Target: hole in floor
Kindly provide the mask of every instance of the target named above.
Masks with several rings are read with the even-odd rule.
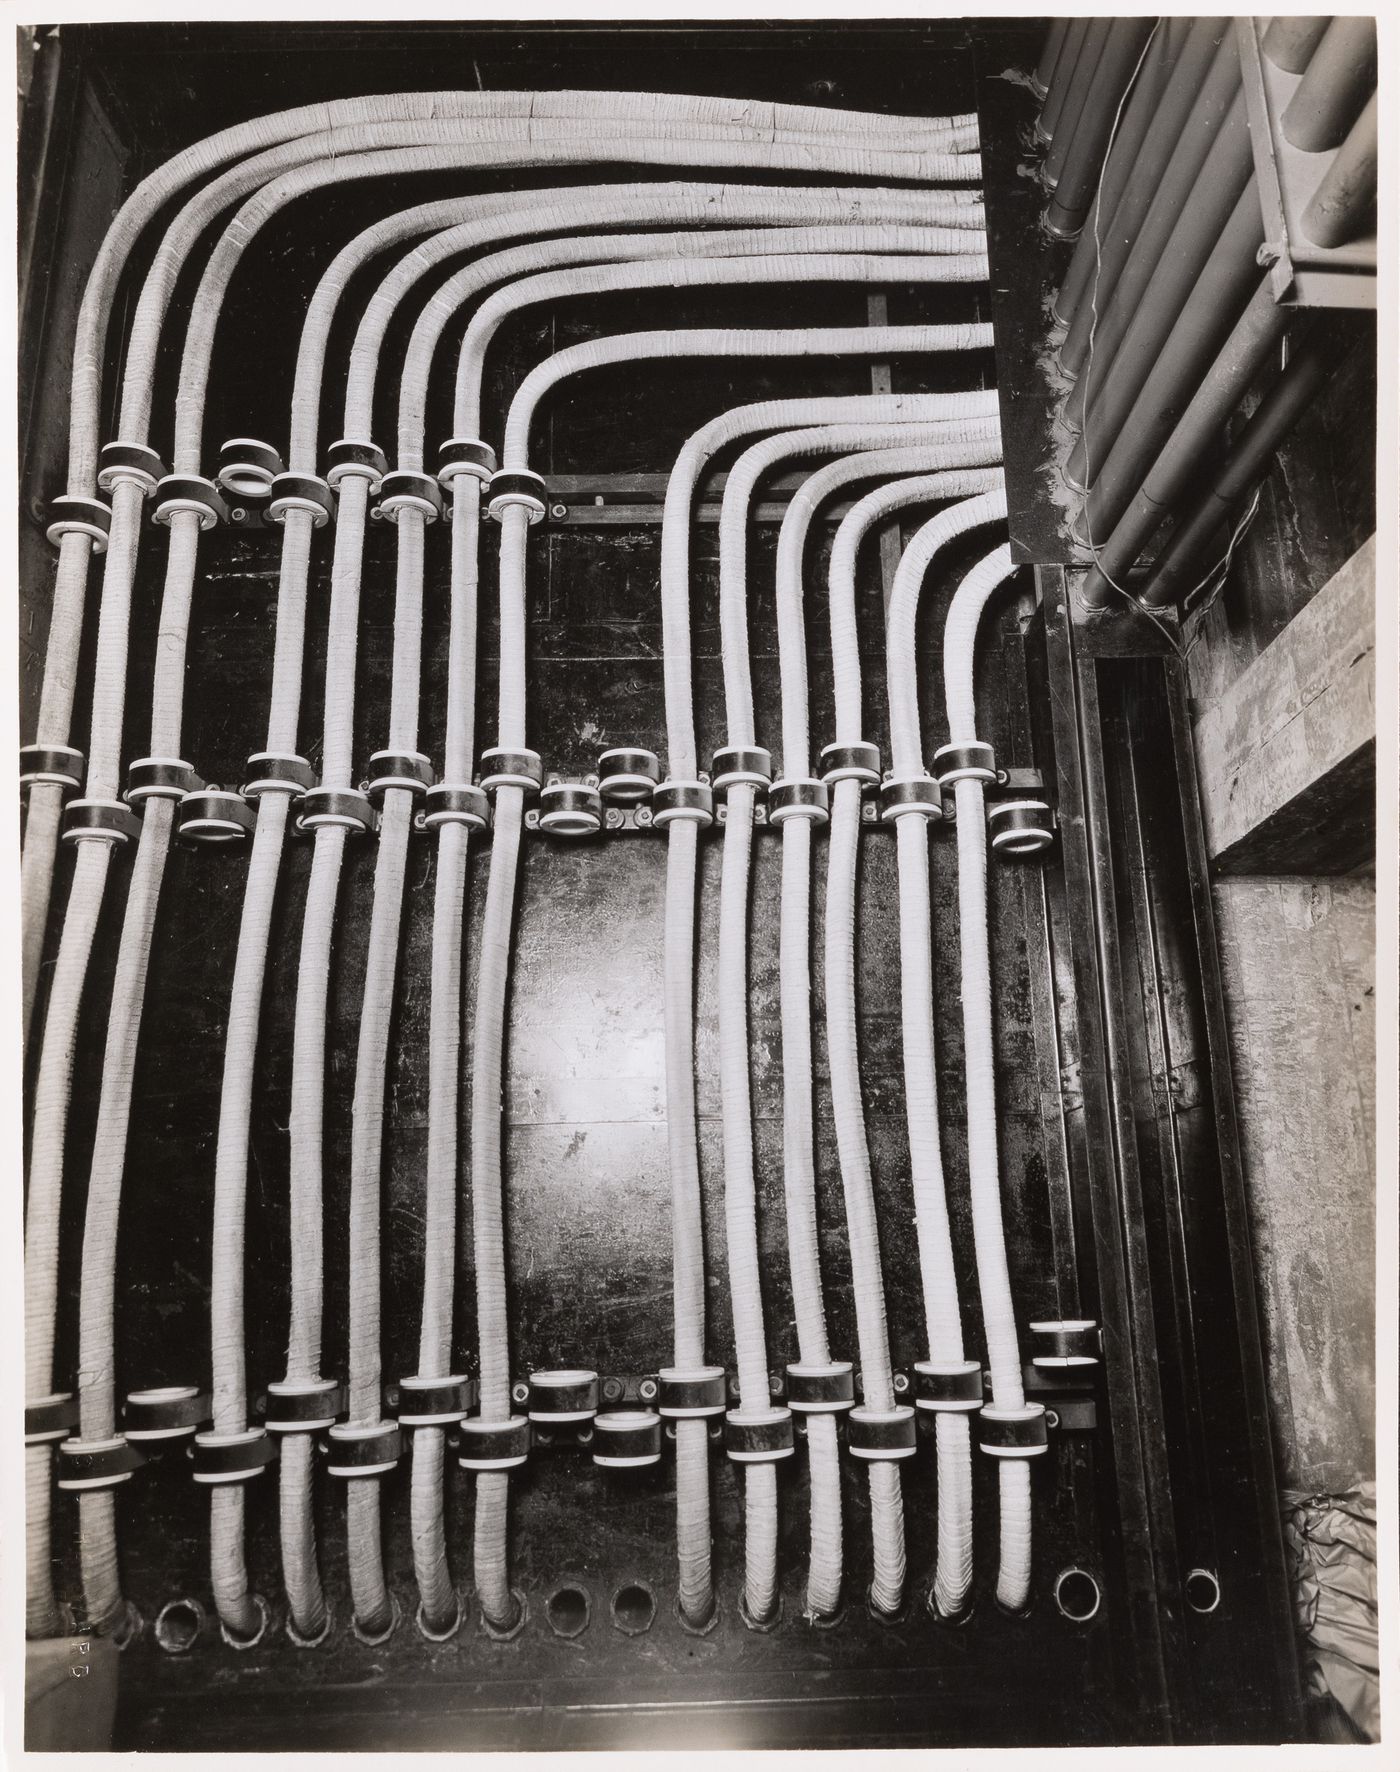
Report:
[[[649,1588],[640,1583],[629,1583],[618,1590],[613,1597],[612,1606],[613,1621],[617,1628],[629,1635],[641,1634],[649,1629],[655,1617],[656,1607],[654,1596]]]
[[[1077,1623],[1087,1622],[1097,1614],[1101,1601],[1100,1588],[1095,1578],[1084,1569],[1068,1568],[1060,1572],[1055,1584],[1055,1598],[1058,1609],[1065,1618]]]
[[[560,1588],[551,1595],[546,1604],[546,1615],[551,1628],[557,1636],[567,1638],[577,1637],[586,1629],[590,1621],[591,1609],[588,1594],[580,1587],[569,1585]]]
[[[177,1599],[166,1604],[157,1615],[154,1628],[157,1643],[165,1651],[172,1654],[185,1653],[191,1649],[199,1635],[204,1623],[204,1610],[193,1599]]]
[[[1198,1568],[1189,1572],[1185,1584],[1186,1599],[1192,1610],[1200,1614],[1210,1614],[1220,1605],[1221,1595],[1217,1577],[1209,1570]]]

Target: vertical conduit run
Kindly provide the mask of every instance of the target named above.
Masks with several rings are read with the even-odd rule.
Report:
[[[993,1410],[1002,1420],[1017,1421],[1043,1417],[1042,1407],[1025,1401],[1001,1209],[987,899],[987,852],[983,782],[965,773],[955,782],[962,994],[968,1125],[968,1157],[976,1260],[993,1394]],[[976,632],[981,613],[994,591],[1015,569],[1005,543],[973,569],[955,592],[944,635],[945,688],[950,744],[976,743],[973,671]],[[1022,1456],[1000,1457],[1001,1555],[996,1598],[1010,1612],[1026,1606],[1030,1590],[1032,1525],[1029,1458]]]

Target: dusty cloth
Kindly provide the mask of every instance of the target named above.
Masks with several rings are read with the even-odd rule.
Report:
[[[1304,1659],[1305,1690],[1310,1700],[1333,1700],[1362,1740],[1378,1741],[1380,1730],[1376,1561],[1376,1490],[1372,1482],[1340,1495],[1285,1495],[1285,1533],[1293,1568],[1295,1613],[1305,1640]]]

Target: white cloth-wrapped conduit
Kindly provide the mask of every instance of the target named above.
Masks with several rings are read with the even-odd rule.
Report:
[[[1014,1415],[1040,1413],[1040,1406],[1025,1401],[1001,1210],[987,900],[987,852],[984,794],[982,781],[963,777],[955,782],[963,1013],[967,1098],[969,1175],[978,1276],[995,1410]],[[976,566],[958,587],[950,608],[944,635],[944,668],[950,743],[976,742],[973,672],[977,626],[988,600],[1015,569],[1006,543]],[[996,1598],[1009,1610],[1021,1610],[1028,1600],[1031,1571],[1031,1500],[1029,1459],[1022,1457],[1000,1458],[1001,1554]]]
[[[859,778],[847,777],[833,782],[825,930],[825,974],[828,1046],[839,1163],[846,1206],[865,1408],[886,1413],[895,1407],[871,1167],[861,1096],[856,1020],[855,963],[855,882],[862,792]],[[835,690],[836,743],[848,746],[861,743],[861,681],[857,629],[855,570],[859,544],[879,513],[886,495],[880,491],[857,503],[837,530],[829,570],[831,639]],[[901,1606],[906,1566],[900,1476],[895,1462],[878,1462],[870,1470],[874,1569],[870,1600],[878,1612],[894,1613]],[[986,484],[986,470],[971,470],[973,485],[952,475],[943,483],[947,492],[970,491]]]
[[[672,1179],[677,1368],[692,1370],[704,1364],[703,1265],[693,1066],[693,987],[697,833],[693,820],[676,820],[668,829],[665,971],[667,1110]],[[989,344],[990,328],[978,327],[841,328],[791,332],[697,331],[635,334],[600,340],[559,353],[528,375],[509,410],[502,467],[525,468],[530,427],[538,400],[570,374],[616,362],[690,355],[798,356],[940,350]],[[670,778],[694,781],[697,766],[689,646],[689,520],[696,473],[724,436],[713,425],[689,442],[668,482],[662,549],[663,647]],[[709,1564],[708,1476],[702,1423],[679,1422],[677,1439],[678,1543],[682,1610],[694,1622],[703,1623],[714,1607]],[[502,746],[523,743],[525,510],[517,506],[503,513],[501,565],[501,708],[521,709],[518,737],[501,737]],[[474,1149],[495,1160],[490,1172],[474,1161],[474,1201],[489,1187],[500,1205],[498,1113],[483,1114],[481,1104],[499,1102],[499,1057],[495,1058],[493,1093],[484,1093],[480,1068],[474,1080]],[[491,1480],[501,1493],[490,1516],[496,1536],[484,1539],[480,1505],[476,1545],[478,1586],[484,1589],[483,1562],[505,1617],[511,1615],[505,1576],[504,1477]],[[828,402],[769,402],[726,416],[740,436],[745,418],[756,418],[755,428],[835,417]],[[489,1329],[505,1386],[504,1281],[501,1275],[499,1322],[481,1321],[484,1415]],[[921,415],[972,416],[986,412],[988,396],[943,396]],[[513,803],[518,830],[519,790],[501,789],[491,864],[494,882],[502,846],[499,807],[503,799]],[[872,416],[896,419],[909,405],[891,396]],[[479,985],[477,1063],[482,1062],[482,1003]],[[486,1117],[497,1122],[489,1148],[482,1127]],[[514,855],[499,860],[502,875],[514,872]],[[506,920],[512,910],[503,890],[498,897]],[[491,932],[508,940],[509,922]],[[478,1244],[478,1273],[485,1252]]]

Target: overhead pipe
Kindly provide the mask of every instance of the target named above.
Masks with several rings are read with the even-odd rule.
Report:
[[[835,1377],[823,1303],[816,1216],[810,958],[812,832],[828,818],[826,785],[812,776],[807,690],[803,560],[810,524],[826,497],[857,480],[908,473],[932,466],[951,466],[950,456],[992,463],[1000,456],[999,428],[994,420],[968,420],[961,426],[968,440],[951,446],[939,441],[947,427],[912,425],[864,433],[868,444],[859,444],[840,427],[844,446],[861,448],[808,476],[791,499],[780,526],[776,557],[778,639],[783,740],[781,777],[775,782],[770,818],[784,827],[779,952],[782,1039],[785,1204],[792,1292],[802,1373]],[[817,1411],[809,1416],[807,1437],[811,1504],[811,1553],[807,1589],[808,1616],[833,1616],[839,1604],[842,1570],[840,1487],[835,1418]],[[818,433],[785,433],[789,440]]]
[[[1123,411],[1127,394],[1120,395],[1117,383],[1110,384],[1115,398],[1090,408],[1083,437],[1084,478],[1090,487],[1083,508],[1071,527],[1080,543],[1091,547],[1107,536],[1242,311],[1247,307],[1258,280],[1257,252],[1264,232],[1257,187],[1252,181],[1241,195],[1221,237],[1217,253],[1202,271],[1129,410]],[[1123,410],[1121,426],[1111,422]],[[1104,436],[1099,435],[1101,406]]]
[[[1091,21],[1082,15],[1069,22],[1062,48],[1036,126],[1036,138],[1044,144],[1051,144],[1059,127],[1061,113],[1082,53]]]
[[[1305,73],[1313,54],[1332,21],[1331,16],[1276,15],[1271,20],[1263,36],[1261,46],[1264,55],[1276,66],[1289,74],[1300,75]]]
[[[1170,56],[1169,35],[1162,20],[1142,19],[1108,21],[1105,44],[1086,97],[1080,121],[1060,160],[1054,192],[1045,217],[1049,233],[1060,239],[1075,239],[1084,225],[1101,172],[1104,155],[1127,94],[1155,32],[1160,30],[1164,61]],[[1055,143],[1047,160],[1047,170],[1060,152],[1061,141]]]
[[[713,781],[727,803],[721,895],[720,956],[720,1021],[725,1198],[731,1286],[743,1384],[743,1341],[751,1343],[755,1358],[752,1408],[764,1407],[760,1382],[766,1373],[754,1190],[747,1009],[749,861],[758,782],[733,779],[741,773],[772,778],[768,751],[757,748],[748,647],[747,602],[747,524],[749,503],[762,476],[779,461],[796,454],[839,450],[873,435],[842,427],[781,433],[751,446],[737,459],[726,481],[720,521],[720,605],[727,719],[726,751],[716,756]],[[840,1577],[840,1498],[833,1420],[821,1426],[812,1466],[813,1567],[820,1571],[819,1611],[834,1612]],[[771,1613],[776,1597],[775,1539],[751,1532],[746,1602],[750,1616],[761,1621]],[[953,460],[986,451],[981,424],[970,426],[978,443],[951,441],[924,453]],[[969,476],[944,475],[950,490],[962,490]],[[810,1107],[811,1071],[798,1087]],[[815,1276],[816,1308],[820,1317],[820,1271]],[[811,1430],[819,1416],[809,1416],[809,1454],[813,1453]]]
[[[1065,18],[1058,18],[1051,21],[1046,36],[1040,59],[1033,74],[1031,84],[1033,90],[1042,101],[1048,93],[1071,21]]]
[[[1091,607],[1104,606],[1119,592],[1139,553],[1211,448],[1258,371],[1289,330],[1295,311],[1276,303],[1267,273],[1250,301],[1111,533],[1094,541],[1094,560],[1079,590],[1083,601]]]
[[[1229,32],[1223,35],[1208,74],[1180,131],[1164,170],[1159,173],[1154,160],[1132,176],[1119,206],[1126,204],[1106,249],[1092,304],[1082,300],[1056,356],[1063,373],[1076,378],[1084,371],[1092,339],[1095,363],[1105,373],[1118,342],[1154,279],[1159,263],[1168,264],[1175,258],[1177,245],[1185,246],[1189,234],[1178,243],[1174,234],[1182,217],[1202,199],[1210,201],[1221,178],[1237,163],[1242,146],[1248,168],[1248,140],[1237,49]],[[1150,200],[1140,226],[1130,238],[1125,224],[1143,198]],[[1230,146],[1216,152],[1221,134],[1230,136]],[[1190,233],[1200,232],[1189,222]],[[1203,172],[1210,160],[1209,177]]]
[[[1334,17],[1310,58],[1300,82],[1283,111],[1279,126],[1284,139],[1294,147],[1310,152],[1320,152],[1340,146],[1376,88],[1377,66],[1376,23],[1374,17]]]
[[[1072,143],[1076,140],[1086,108],[1095,89],[1099,67],[1109,46],[1113,22],[1106,19],[1090,19],[1079,58],[1069,83],[1051,144],[1041,170],[1041,179],[1047,190],[1056,189]]]
[[[1032,1542],[1030,1460],[1046,1449],[1044,1407],[1025,1400],[1001,1206],[987,899],[987,848],[984,787],[991,751],[977,737],[973,688],[976,630],[989,598],[1016,569],[1005,543],[970,572],[953,596],[944,632],[944,674],[950,744],[941,754],[940,782],[954,784],[958,857],[959,934],[968,1134],[968,1168],[978,1280],[994,1400],[979,1413],[979,1445],[997,1458],[1002,1526],[1002,1554],[997,1586],[997,1601],[1012,1613],[1023,1611],[1029,1598]]]
[[[705,1373],[703,1274],[693,1072],[693,982],[697,820],[709,816],[699,797],[691,808],[685,784],[697,782],[687,611],[689,511],[698,469],[737,417],[692,440],[669,480],[662,546],[663,642],[670,778],[662,786],[682,815],[669,818],[665,964],[667,1109],[673,1200],[676,1317],[675,1372],[689,1376]],[[990,328],[870,328],[794,332],[709,331],[635,334],[571,347],[529,373],[511,405],[502,457],[508,487],[527,471],[529,430],[538,399],[572,373],[610,363],[681,355],[764,355],[885,354],[990,343]],[[507,1417],[504,1280],[499,1263],[501,1193],[499,1113],[476,1113],[473,1128],[474,1211],[477,1221],[478,1271],[489,1277],[478,1289],[482,1379],[481,1422],[488,1428]],[[712,1613],[706,1437],[703,1422],[677,1421],[678,1538],[681,1607],[684,1617],[701,1626]],[[524,543],[531,508],[522,489],[501,502],[502,706],[512,717],[502,728],[502,747],[522,751]],[[505,1575],[506,1476],[494,1471],[478,1475],[478,1522],[474,1548],[478,1589],[487,1618],[507,1628],[518,1612]],[[523,790],[507,782],[497,789],[498,816],[487,908],[495,951],[505,953],[512,907],[505,887],[513,877]],[[479,980],[474,1101],[499,1101],[501,1013],[505,976],[503,963]],[[748,410],[771,423],[820,421],[831,415],[825,402],[776,402]],[[950,417],[986,415],[987,396],[941,396],[930,410]],[[895,416],[901,404],[892,399],[872,416]],[[508,814],[503,845],[499,813],[503,801]],[[753,1485],[761,1504],[766,1485],[760,1476]]]
[[[1348,244],[1373,224],[1378,178],[1378,93],[1373,92],[1360,116],[1351,129],[1305,209],[1301,223],[1302,231],[1315,245],[1330,249]]]
[[[1091,226],[1081,235],[1067,274],[1053,300],[1052,316],[1057,324],[1068,329],[1089,289],[1102,316],[1124,258],[1133,243],[1185,123],[1230,26],[1221,18],[1167,19],[1155,53],[1143,67],[1107,158],[1093,206]]]
[[[1206,563],[1221,552],[1217,544],[1232,512],[1266,470],[1270,460],[1329,379],[1350,340],[1333,328],[1313,325],[1301,342],[1292,339],[1289,361],[1235,439],[1219,472],[1176,517],[1169,541],[1158,556],[1141,590],[1142,601],[1154,607],[1177,602],[1190,595]]]
[[[941,1148],[933,1015],[933,962],[928,825],[942,818],[942,790],[925,769],[918,698],[916,633],[920,593],[935,556],[953,539],[982,524],[1005,520],[1006,496],[998,475],[996,483],[924,524],[903,551],[891,589],[886,627],[886,663],[890,716],[892,769],[885,789],[883,815],[894,822],[897,834],[900,917],[901,1015],[906,1114],[927,1336],[927,1360],[916,1369],[929,1394],[916,1401],[934,1412],[937,1434],[939,1534],[933,1598],[938,1615],[955,1620],[966,1612],[972,1577],[972,1471],[969,1415],[982,1401],[981,1363],[966,1358]],[[1004,1520],[1001,1539],[1003,1570],[1016,1556],[1016,1534]]]

